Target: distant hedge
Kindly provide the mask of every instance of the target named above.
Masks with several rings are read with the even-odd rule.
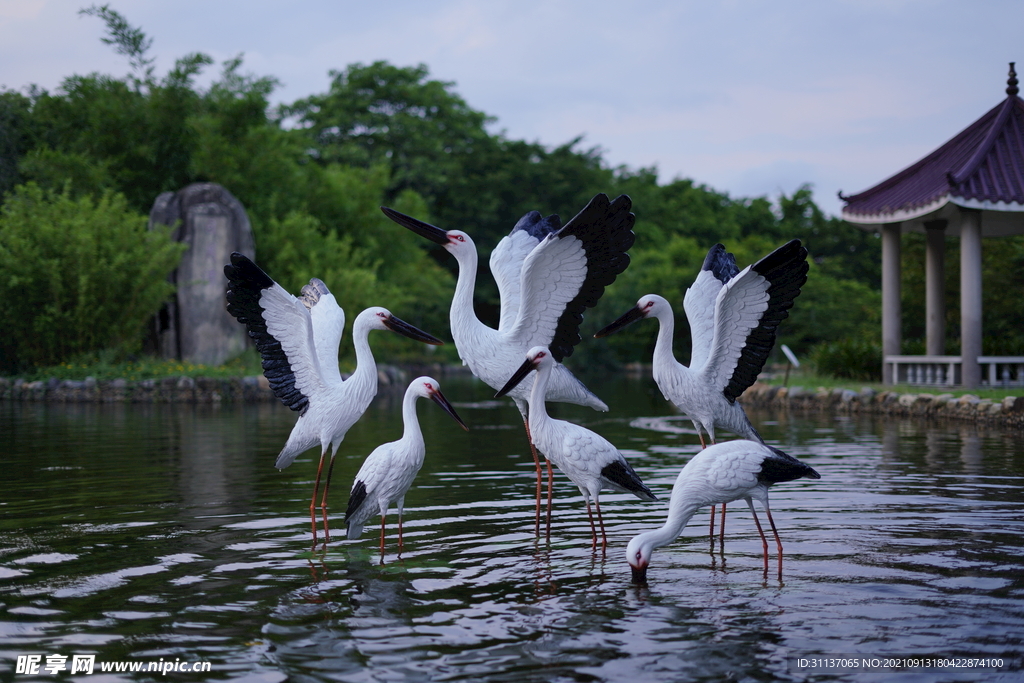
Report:
[[[7,197],[0,212],[0,319],[4,328],[0,338],[0,370],[8,372],[33,366],[52,365],[81,354],[105,349],[123,353],[139,349],[146,322],[174,290],[166,277],[177,265],[186,246],[170,241],[168,229],[147,230],[146,218],[130,210],[123,195],[108,192],[96,199],[87,196],[72,198],[68,189],[60,193],[44,190],[32,183],[16,187]]]

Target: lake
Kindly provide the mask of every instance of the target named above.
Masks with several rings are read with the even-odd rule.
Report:
[[[664,401],[648,377],[587,382],[612,407],[608,414],[552,403],[551,414],[583,424],[615,443],[662,502],[607,493],[601,498],[610,547],[594,552],[580,491],[558,473],[550,542],[534,535],[534,470],[521,421],[513,405],[469,377],[440,378],[443,391],[472,429],[467,433],[428,400],[418,402],[427,448],[426,462],[406,500],[404,553],[396,557],[394,514],[390,515],[386,564],[378,564],[379,518],[372,518],[359,541],[343,540],[343,513],[355,471],[374,446],[400,437],[402,387],[386,388],[341,445],[331,492],[333,539],[324,552],[310,552],[308,505],[319,451],[309,451],[282,472],[272,465],[296,418],[279,404],[127,405],[0,403],[4,482],[0,486],[0,681],[51,680],[91,663],[95,680],[398,681],[891,681],[1021,680],[1024,667],[1024,450],[1019,433],[962,424],[757,412],[750,416],[768,442],[811,464],[823,478],[775,485],[769,497],[785,550],[783,576],[763,570],[761,544],[744,502],[730,504],[723,553],[708,544],[708,512],[700,511],[675,543],[655,551],[645,588],[632,585],[623,550],[631,536],[663,524],[672,483],[684,463],[700,448],[692,427]],[[152,665],[168,674],[125,670]]]

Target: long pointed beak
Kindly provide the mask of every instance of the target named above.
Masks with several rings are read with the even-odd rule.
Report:
[[[502,389],[495,394],[495,398],[499,398],[505,395],[519,384],[531,371],[535,369],[534,361],[528,358],[516,371],[513,375],[507,382]]]
[[[392,315],[384,320],[384,324],[391,330],[406,337],[422,342],[433,345],[444,345],[443,341]]]
[[[448,244],[449,240],[447,232],[437,227],[406,215],[387,207],[382,206],[381,209],[386,216],[398,224],[409,229],[415,233],[432,241],[438,244],[444,245]]]
[[[617,319],[594,335],[595,338],[601,338],[612,334],[618,331],[632,323],[645,318],[644,312],[637,306],[635,306]]]
[[[454,408],[438,388],[436,391],[430,393],[430,399],[438,405],[454,419],[464,430],[469,431],[468,427],[457,413]]]
[[[647,570],[647,565],[639,568],[630,564],[632,575],[632,583],[639,585],[647,585],[647,580],[646,576]]]

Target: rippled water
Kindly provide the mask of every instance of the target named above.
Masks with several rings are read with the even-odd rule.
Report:
[[[786,554],[782,579],[763,571],[760,542],[744,504],[731,504],[724,553],[710,551],[706,513],[699,513],[677,542],[655,552],[646,589],[631,585],[623,547],[634,534],[663,523],[666,505],[608,493],[601,499],[611,545],[606,555],[591,551],[585,511],[578,490],[558,474],[551,541],[536,541],[533,531],[533,468],[518,413],[474,380],[442,379],[443,389],[472,429],[466,433],[428,401],[418,406],[428,446],[427,461],[406,501],[404,554],[396,557],[392,528],[384,567],[378,564],[375,522],[358,542],[333,540],[325,553],[309,553],[308,508],[316,451],[279,473],[271,466],[295,418],[279,405],[53,405],[0,403],[3,479],[0,485],[0,679],[55,679],[14,673],[18,655],[91,654],[99,662],[210,662],[208,674],[169,674],[172,679],[419,681],[1020,680],[1024,653],[1024,453],[1018,434],[961,425],[753,413],[764,437],[815,467],[823,478],[777,485],[770,495]],[[647,379],[590,383],[613,408],[608,415],[560,405],[551,412],[582,423],[616,443],[664,502],[681,465],[700,447],[688,423],[674,414]],[[344,442],[334,474],[332,525],[340,533],[348,489],[363,457],[379,443],[399,437],[401,388],[384,392]],[[799,657],[1002,657],[1000,669],[817,670],[798,664]],[[119,673],[96,680],[157,680],[162,675]]]

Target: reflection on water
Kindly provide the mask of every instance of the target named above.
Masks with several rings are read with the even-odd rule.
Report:
[[[770,496],[786,553],[783,580],[762,571],[760,541],[745,505],[731,505],[724,553],[709,552],[706,515],[699,513],[677,542],[656,552],[647,589],[631,586],[623,552],[629,537],[663,522],[670,488],[681,466],[700,447],[688,421],[673,413],[649,381],[619,381],[594,387],[612,408],[608,414],[558,404],[551,412],[586,425],[615,442],[663,502],[648,504],[618,493],[601,497],[610,544],[607,555],[590,550],[587,517],[577,488],[558,475],[551,543],[538,542],[533,535],[533,466],[517,411],[474,381],[448,378],[444,389],[472,429],[466,434],[432,411],[420,412],[428,451],[425,465],[406,499],[405,552],[398,559],[390,542],[386,566],[377,564],[375,532],[356,542],[334,540],[325,553],[308,554],[308,499],[318,453],[312,450],[281,473],[271,466],[293,423],[293,414],[277,405],[50,405],[0,403],[5,479],[0,490],[0,679],[17,681],[12,662],[24,654],[95,654],[97,661],[210,661],[214,678],[380,681],[462,680],[479,681],[893,680],[893,673],[812,672],[792,664],[795,657],[942,655],[1003,657],[1003,670],[902,671],[902,680],[1018,680],[1024,653],[1024,451],[1018,434],[965,425],[760,413],[751,416],[765,438],[812,465],[823,478],[778,485]],[[343,442],[334,477],[332,526],[339,528],[349,485],[365,454],[401,434],[401,387],[384,393]],[[139,674],[121,673],[107,679],[139,680]]]

